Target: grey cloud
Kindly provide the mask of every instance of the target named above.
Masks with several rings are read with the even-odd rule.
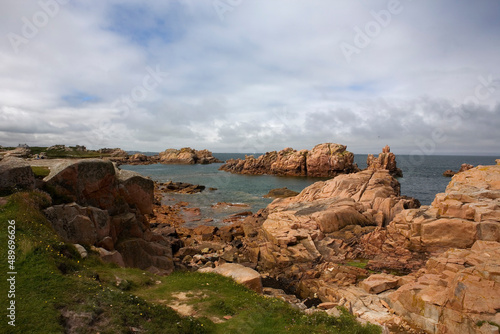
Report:
[[[90,146],[120,146],[132,149],[161,150],[170,145],[199,147],[201,142],[209,149],[220,151],[268,150],[286,147],[309,148],[320,142],[334,141],[347,144],[351,150],[377,152],[387,143],[396,151],[409,153],[436,130],[442,131],[447,140],[436,144],[435,153],[458,152],[497,152],[500,96],[498,56],[499,52],[500,4],[492,0],[475,3],[449,1],[401,1],[403,9],[348,63],[338,46],[340,42],[354,43],[354,25],[364,29],[366,23],[374,20],[373,13],[387,9],[387,1],[283,1],[244,1],[221,20],[210,2],[186,0],[172,1],[155,0],[140,4],[132,0],[93,1],[68,3],[16,56],[6,38],[0,42],[0,104],[16,112],[0,109],[0,145],[15,144],[22,138],[35,143],[68,142]],[[29,17],[40,8],[35,2],[21,3],[5,2],[0,4],[0,33],[20,32],[23,16]],[[129,109],[116,102],[123,98],[130,98],[144,84],[148,66],[169,74]],[[481,78],[492,78],[491,90],[475,105],[463,106],[470,96],[475,96]],[[137,19],[127,26],[120,23],[120,15]],[[464,109],[469,116],[465,121],[456,118]]]

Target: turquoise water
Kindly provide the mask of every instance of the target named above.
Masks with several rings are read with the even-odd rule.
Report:
[[[170,181],[178,181],[204,185],[208,188],[201,193],[192,195],[174,194],[168,194],[165,199],[165,204],[172,204],[179,201],[185,201],[190,203],[190,207],[200,207],[203,218],[215,218],[215,224],[220,223],[221,219],[232,213],[250,210],[254,212],[270,203],[272,199],[262,197],[272,189],[285,187],[299,192],[313,183],[325,179],[305,177],[282,177],[266,175],[260,176],[233,174],[217,170],[222,164],[198,165],[168,165],[156,164],[154,165],[124,165],[119,168],[138,172],[145,176],[149,176],[154,180],[163,182]],[[398,167],[403,170],[404,177],[398,179],[401,184],[401,194],[418,198],[423,205],[429,205],[437,193],[444,191],[451,178],[441,176],[445,170],[450,169],[457,171],[462,163],[468,163],[474,165],[490,165],[495,164],[495,157],[471,156],[419,156],[397,155]],[[210,206],[218,202],[243,203],[248,204],[250,208],[233,207],[225,210],[213,210]],[[214,153],[215,157],[224,160],[231,158],[244,158],[244,154],[220,153]],[[367,155],[355,154],[355,161],[360,168],[366,168],[366,161]],[[208,187],[218,188],[214,191],[209,191]]]

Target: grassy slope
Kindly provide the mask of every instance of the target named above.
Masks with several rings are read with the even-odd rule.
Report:
[[[16,272],[16,328],[8,326],[4,310],[0,324],[0,333],[63,333],[71,328],[77,333],[130,333],[134,328],[150,333],[376,333],[379,329],[372,326],[362,327],[348,313],[337,319],[324,315],[306,316],[294,310],[282,301],[261,296],[226,278],[211,274],[187,273],[176,273],[167,277],[159,277],[136,269],[122,268],[102,263],[96,254],[92,254],[83,261],[74,248],[60,241],[38,208],[48,205],[47,199],[37,192],[12,194],[8,204],[0,208],[0,243],[1,247],[0,270],[4,276],[7,271],[7,220],[16,220]],[[179,294],[187,297],[182,302],[192,309],[198,318],[181,316],[165,305],[177,303]],[[6,279],[0,280],[0,293],[7,294]],[[7,310],[7,299],[1,298],[0,309]],[[227,321],[223,316],[232,316]]]

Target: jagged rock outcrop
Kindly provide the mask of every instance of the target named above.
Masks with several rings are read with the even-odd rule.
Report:
[[[372,260],[369,264],[370,268],[375,270],[383,268],[401,270],[416,270],[419,266],[419,262],[428,258],[430,253],[445,251],[450,248],[470,248],[477,240],[494,241],[500,241],[500,165],[493,166],[481,166],[456,174],[452,179],[444,193],[437,194],[431,206],[426,206],[416,209],[405,210],[396,215],[385,231],[380,230],[364,236],[365,251]]]
[[[8,157],[0,160],[0,193],[13,191],[15,189],[33,189],[35,186],[35,176],[29,164],[24,161],[23,159],[14,157]]]
[[[165,164],[199,164],[220,163],[221,161],[215,158],[210,151],[206,150],[197,150],[187,147],[189,148],[183,148],[179,150],[175,149],[168,149],[163,152],[159,153],[159,162]]]
[[[451,177],[456,174],[470,169],[474,168],[474,166],[469,164],[464,163],[464,164],[461,165],[461,167],[458,172],[454,172],[453,170],[446,170],[444,173],[443,171],[443,176]]]
[[[421,251],[438,251],[445,250],[451,247],[462,248],[471,247],[476,240],[483,240],[500,242],[500,165],[480,166],[455,175],[447,187],[445,193],[437,194],[431,206],[406,211],[397,216],[387,229],[390,234],[403,236],[406,248]]]
[[[258,175],[265,174],[289,176],[333,177],[337,175],[359,171],[358,167],[354,162],[354,155],[350,152],[346,151],[346,146],[337,144],[327,143],[316,145],[311,151],[305,150],[297,151],[291,148],[287,148],[278,152],[275,151],[269,152],[256,158],[252,156],[247,156],[244,160],[240,159],[229,159],[220,169],[228,172],[244,174],[254,174]]]
[[[154,189],[153,181],[145,178],[134,172],[117,170],[112,162],[94,159],[65,162],[51,169],[51,173],[45,180],[44,188],[59,202],[67,202],[46,209],[45,213],[58,234],[66,241],[95,247],[104,260],[131,267],[135,267],[161,274],[167,274],[173,271],[172,247],[169,240],[152,232],[144,215],[153,213]]]
[[[267,208],[268,214],[259,231],[263,238],[259,248],[260,256],[259,267],[265,271],[287,271],[283,268],[303,263],[307,267],[318,261],[327,261],[340,262],[351,256],[345,251],[349,243],[358,239],[360,235],[371,232],[378,226],[384,226],[399,212],[407,208],[418,207],[419,203],[415,200],[399,196],[399,183],[385,170],[376,171],[366,170],[357,173],[338,176],[330,180],[316,183],[304,189],[299,195],[290,198],[274,200]]]
[[[397,167],[396,158],[394,153],[390,152],[390,146],[385,146],[382,151],[376,159],[372,154],[368,154],[367,161],[367,169],[372,170],[377,170],[384,169],[389,171],[392,176],[399,177],[403,177],[402,170]]]
[[[492,326],[487,322],[500,324],[500,243],[493,241],[476,241],[470,249],[451,249],[435,257],[430,258],[425,267],[416,273],[405,278],[406,284],[402,285],[397,291],[391,294],[387,300],[393,310],[402,317],[424,329],[429,333],[498,333],[498,327]]]

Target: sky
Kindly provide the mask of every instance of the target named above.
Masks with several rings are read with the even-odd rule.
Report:
[[[431,154],[500,155],[500,2],[496,0],[469,1],[353,0],[87,0],[6,0],[0,3],[0,145],[12,147],[24,142],[31,146],[84,145],[88,148],[119,147],[126,150],[156,151],[187,146],[219,152],[264,152],[286,148],[309,149],[320,143],[330,142],[343,144],[354,153],[377,153],[387,144],[395,154]]]

